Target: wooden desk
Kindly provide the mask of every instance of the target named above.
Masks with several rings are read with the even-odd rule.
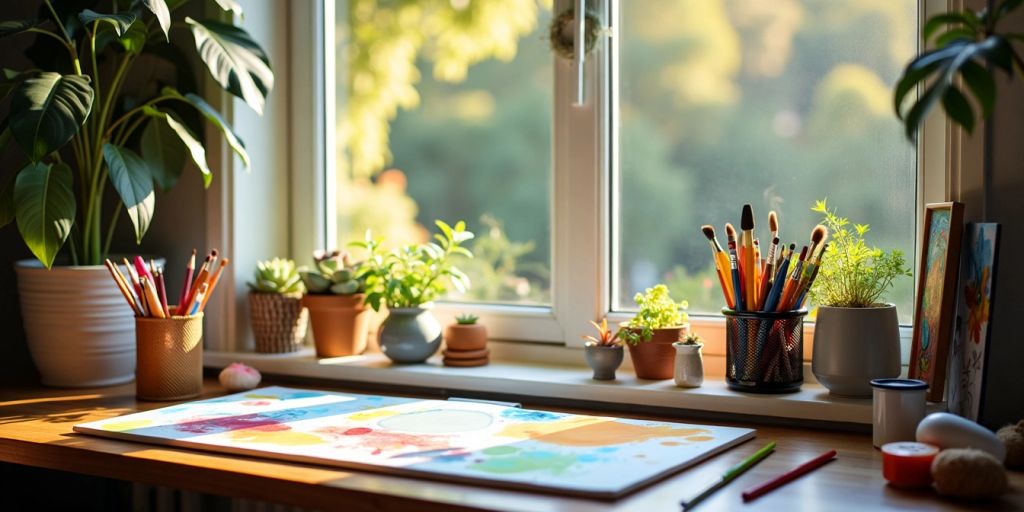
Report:
[[[616,502],[604,502],[448,484],[243,457],[221,455],[91,437],[71,432],[74,424],[170,405],[166,403],[136,402],[133,385],[91,390],[65,390],[38,388],[0,390],[0,460],[20,464],[325,510],[370,511],[393,510],[518,510],[544,512],[567,511],[647,511],[678,510],[677,500],[759,448],[767,440],[777,440],[779,446],[774,454],[703,503],[697,510],[827,510],[831,511],[900,510],[1024,510],[1024,473],[1010,473],[1012,491],[994,503],[980,504],[943,500],[931,491],[903,491],[887,486],[881,476],[881,458],[867,435],[757,426],[759,438]],[[840,457],[823,468],[744,506],[739,491],[773,476],[830,448],[837,449]],[[225,393],[215,381],[207,381],[206,397]]]

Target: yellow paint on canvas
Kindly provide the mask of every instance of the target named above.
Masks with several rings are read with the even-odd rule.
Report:
[[[504,437],[509,437],[521,439],[532,439],[557,433],[569,429],[573,429],[590,424],[608,421],[608,419],[585,416],[580,416],[556,421],[538,422],[529,422],[515,423],[508,425],[496,435]]]
[[[707,429],[697,428],[676,428],[669,425],[641,425],[614,421],[603,418],[584,417],[552,422],[515,424],[507,427],[498,434],[505,437],[528,438],[540,442],[557,445],[582,447],[605,446],[663,438],[684,438],[688,441],[697,442],[712,439],[704,434],[710,433]]]
[[[243,429],[231,432],[229,436],[232,441],[247,443],[252,443],[271,444],[283,446],[293,446],[312,445],[325,443],[326,441],[318,436],[306,433],[289,430],[275,430],[271,431],[252,429]]]
[[[374,409],[366,411],[352,414],[347,418],[356,421],[363,421],[392,416],[398,414],[398,411],[387,409]]]
[[[255,399],[280,400],[280,397],[276,395],[256,394],[247,394],[243,396],[246,398]]]
[[[132,430],[149,426],[154,422],[149,419],[137,419],[135,420],[128,420],[103,424],[103,429],[105,430],[118,432]]]

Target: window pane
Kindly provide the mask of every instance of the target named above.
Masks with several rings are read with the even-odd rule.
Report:
[[[553,80],[552,59],[543,34],[550,18],[549,2],[530,0],[460,1],[440,0],[420,2],[339,1],[337,17],[337,192],[339,244],[361,238],[368,227],[394,245],[425,242],[436,229],[433,220],[464,221],[478,237],[468,245],[477,258],[459,265],[474,283],[466,294],[449,293],[449,299],[481,302],[550,304],[551,149]]]
[[[810,211],[815,199],[828,197],[829,205],[854,222],[871,224],[868,244],[901,249],[912,262],[915,236],[916,154],[893,115],[890,92],[902,66],[916,51],[917,0],[633,0],[621,3],[620,78],[620,174],[618,194],[615,303],[622,309],[631,309],[633,293],[660,281],[668,284],[675,299],[688,299],[691,312],[717,312],[724,304],[708,245],[699,228],[703,224],[713,224],[720,241],[725,246],[724,224],[731,221],[738,229],[742,203],[753,204],[758,235],[765,250],[770,242],[766,216],[773,208],[780,216],[782,242],[804,245],[820,216]],[[896,303],[904,322],[912,317],[913,279],[902,278],[887,298]]]

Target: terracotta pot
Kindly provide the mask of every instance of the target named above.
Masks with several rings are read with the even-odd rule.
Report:
[[[366,349],[371,315],[371,310],[364,305],[364,294],[344,295],[330,295],[308,294],[303,297],[303,305],[308,309],[317,357],[337,357],[362,354]]]
[[[250,312],[250,319],[255,341],[255,351],[261,353],[284,353],[298,351],[304,339],[308,322],[308,310],[302,306],[302,296],[298,294],[286,294],[250,292],[248,296]]]
[[[640,343],[636,345],[628,345],[635,372],[638,378],[650,380],[663,380],[673,378],[674,372],[675,350],[672,344],[682,339],[688,331],[688,325],[668,328],[655,329],[652,337],[649,341]]]
[[[456,351],[463,351],[478,350],[486,348],[487,342],[487,335],[486,326],[479,324],[451,324],[446,329],[444,337],[447,350]]]

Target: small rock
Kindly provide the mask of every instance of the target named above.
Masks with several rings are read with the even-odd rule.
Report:
[[[1001,463],[992,455],[981,450],[956,448],[944,450],[934,459],[931,468],[935,486],[940,495],[974,499],[995,497],[1005,492],[1008,482],[1006,473]]]

